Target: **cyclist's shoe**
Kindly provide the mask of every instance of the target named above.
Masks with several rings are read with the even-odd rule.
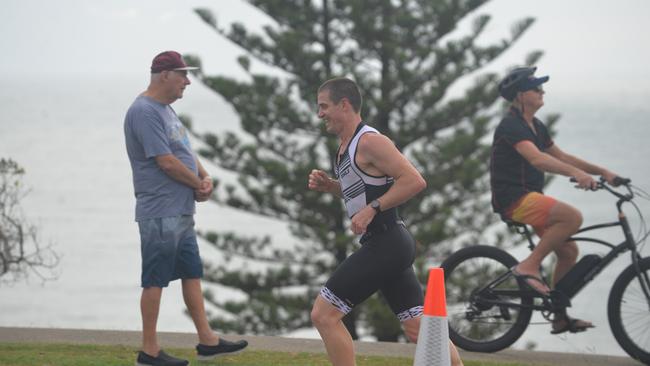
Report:
[[[518,266],[513,266],[510,270],[512,274],[515,278],[519,280],[523,283],[529,288],[535,292],[547,298],[550,294],[550,288],[546,282],[542,278],[531,275],[523,274],[519,272],[516,268]]]
[[[240,340],[235,342],[231,342],[224,339],[220,337],[218,345],[211,346],[199,344],[196,346],[197,356],[197,360],[209,360],[214,358],[222,354],[232,354],[240,351],[247,347],[248,343],[246,340]]]
[[[571,333],[576,333],[585,331],[589,328],[593,328],[595,327],[591,322],[575,318],[571,318],[567,316],[563,316],[565,317],[553,320],[552,325],[553,328],[550,333],[553,334],[560,334],[568,331]]]
[[[176,358],[167,354],[162,350],[160,350],[158,356],[154,357],[142,351],[138,351],[138,356],[135,365],[138,366],[187,366],[189,363],[189,361],[181,359]]]

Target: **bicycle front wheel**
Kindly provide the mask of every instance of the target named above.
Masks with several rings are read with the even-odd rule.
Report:
[[[480,245],[465,248],[453,254],[442,263],[445,276],[446,296],[450,338],[458,346],[468,351],[481,352],[495,352],[505,348],[516,342],[526,329],[531,319],[532,309],[525,306],[532,306],[533,300],[530,296],[525,296],[520,284],[513,276],[506,275],[510,268],[518,263],[516,259],[503,250],[493,247]]]
[[[633,264],[627,267],[619,276],[613,285],[608,304],[608,318],[614,336],[621,347],[632,357],[646,364],[650,364],[650,301],[642,288],[642,280],[647,290],[650,285],[650,257],[642,259],[639,263],[640,276],[637,272]]]

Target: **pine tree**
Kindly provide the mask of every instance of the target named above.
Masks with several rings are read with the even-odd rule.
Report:
[[[338,142],[326,133],[315,112],[316,90],[323,81],[344,75],[358,82],[364,98],[363,119],[393,140],[427,179],[428,189],[399,209],[418,243],[417,268],[424,281],[426,259],[475,240],[496,220],[489,206],[488,168],[490,131],[501,110],[495,86],[500,76],[488,73],[472,76],[472,84],[459,96],[450,95],[449,90],[459,79],[478,74],[482,68],[509,49],[534,21],[529,17],[514,24],[510,37],[488,46],[477,43],[491,16],[476,14],[486,0],[393,1],[389,0],[248,0],[250,4],[270,17],[274,24],[264,27],[264,34],[251,33],[242,22],[222,28],[208,8],[195,11],[207,25],[247,51],[237,60],[249,78],[244,82],[228,76],[196,74],[200,81],[224,98],[239,115],[244,136],[233,132],[193,133],[205,143],[200,152],[203,157],[238,176],[238,185],[225,185],[225,197],[214,197],[215,201],[253,214],[285,221],[297,242],[294,249],[281,249],[267,237],[259,238],[231,232],[201,232],[202,236],[227,256],[237,256],[256,263],[263,271],[248,271],[223,265],[207,265],[206,280],[244,291],[246,300],[220,302],[208,293],[206,299],[235,317],[212,317],[213,325],[223,331],[275,334],[310,326],[309,308],[328,275],[358,245],[349,229],[340,199],[307,190],[307,174],[313,169],[332,170],[332,157]],[[399,325],[375,297],[343,319],[355,339],[359,321],[379,340],[396,340],[400,334]],[[469,16],[473,19],[466,35],[455,35],[458,23]],[[254,72],[252,63],[268,64],[279,71],[273,74]],[[523,63],[532,65],[543,53],[534,50]],[[187,61],[200,66],[200,58],[189,55]]]

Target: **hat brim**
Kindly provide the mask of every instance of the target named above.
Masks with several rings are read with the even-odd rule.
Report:
[[[527,79],[520,85],[518,89],[520,92],[524,92],[535,88],[542,84],[546,83],[551,78],[548,76],[542,76],[544,77],[534,78],[534,77]]]
[[[551,78],[548,76],[542,76],[544,77],[537,78],[535,79],[536,85],[537,86],[547,82]]]
[[[178,71],[195,70],[199,69],[199,67],[185,66],[187,67],[175,68],[171,70]]]

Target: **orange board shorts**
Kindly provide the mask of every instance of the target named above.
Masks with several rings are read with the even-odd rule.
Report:
[[[532,226],[538,236],[541,237],[546,229],[546,224],[551,210],[557,202],[557,200],[549,196],[547,196],[537,192],[532,192],[525,195],[518,200],[506,210],[505,215],[510,220]]]

